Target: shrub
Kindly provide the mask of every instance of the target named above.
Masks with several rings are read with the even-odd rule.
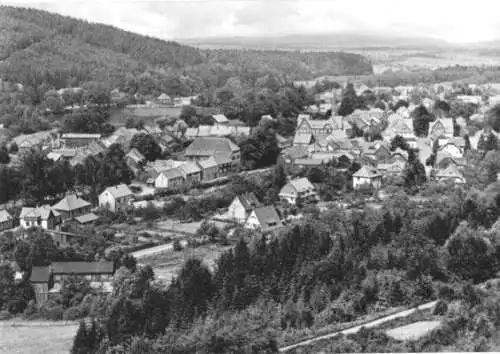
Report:
[[[182,247],[180,240],[176,239],[173,244],[173,250],[177,252],[182,250],[183,249],[183,245]]]
[[[6,311],[0,311],[0,321],[3,320],[8,320],[14,317],[9,311],[5,310]]]
[[[62,306],[58,305],[57,306],[51,307],[44,307],[42,311],[41,309],[41,314],[45,319],[55,321],[61,320],[63,318],[64,310]]]
[[[62,319],[67,321],[71,321],[79,319],[82,317],[82,313],[79,307],[71,307],[66,310],[65,310],[63,314]]]
[[[447,301],[439,300],[436,304],[433,310],[433,315],[444,315],[447,313],[448,307],[448,306],[446,302]]]
[[[37,305],[35,301],[36,300],[30,300],[28,303],[26,308],[24,312],[24,317],[27,319],[31,319],[37,312]]]

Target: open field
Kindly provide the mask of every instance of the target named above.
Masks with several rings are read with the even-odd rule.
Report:
[[[135,122],[141,121],[148,125],[154,125],[156,120],[160,118],[167,117],[177,117],[180,115],[182,108],[180,107],[155,107],[153,108],[138,108],[130,109],[126,108],[124,109],[114,110],[111,112],[110,123],[117,126],[124,126],[128,117],[133,117]]]
[[[12,354],[16,353],[23,354],[29,353],[44,354],[48,354],[69,353],[78,324],[62,325],[48,322],[32,326],[29,322],[13,325],[9,322],[5,323],[0,322],[0,354]]]
[[[412,340],[417,340],[428,334],[439,327],[442,323],[439,321],[420,321],[408,325],[402,326],[386,331],[387,335],[397,340],[403,341]]]
[[[185,248],[181,251],[176,252],[171,249],[160,254],[156,254],[146,257],[142,257],[139,261],[141,264],[150,265],[154,268],[155,276],[166,284],[169,284],[179,271],[186,260],[192,257],[200,259],[212,270],[216,260],[222,253],[231,248],[231,246],[226,246],[224,247],[212,244],[208,244],[195,248]]]

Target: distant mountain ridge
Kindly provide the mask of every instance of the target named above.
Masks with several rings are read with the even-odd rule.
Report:
[[[461,47],[443,40],[431,38],[374,34],[369,34],[346,32],[339,33],[297,34],[280,36],[258,37],[229,37],[207,38],[178,39],[180,43],[203,47],[201,48],[216,47],[222,48],[229,47],[236,47],[258,49],[256,48],[269,49],[273,48],[313,50],[322,49],[338,50],[368,48],[396,48],[421,49]]]

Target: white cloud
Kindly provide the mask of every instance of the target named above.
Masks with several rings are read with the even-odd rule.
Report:
[[[0,4],[6,4],[33,7],[98,22],[102,22],[132,31],[168,39],[195,37],[252,35],[258,36],[303,33],[350,31],[374,32],[379,31],[395,34],[442,38],[456,42],[463,42],[489,40],[500,37],[500,21],[496,15],[500,5],[496,0],[477,0],[472,3],[465,3],[454,0],[421,0],[412,2],[399,0],[351,0],[347,1],[331,0],[160,0],[155,1],[131,0],[89,0],[85,1],[59,0],[47,0],[43,2],[35,2],[28,0],[0,0]]]

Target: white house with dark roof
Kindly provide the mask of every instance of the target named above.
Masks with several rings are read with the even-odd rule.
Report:
[[[299,199],[303,201],[308,200],[318,201],[318,195],[314,186],[306,177],[289,181],[280,191],[279,195],[280,199],[284,200],[291,204],[296,204]]]
[[[39,227],[43,229],[48,230],[55,229],[61,222],[61,214],[52,208],[48,205],[43,205],[35,208],[27,207],[23,207],[20,214],[19,218],[20,226],[25,229],[33,227]]]
[[[179,167],[175,167],[160,172],[154,181],[154,187],[160,189],[171,189],[179,187],[185,183],[184,173],[180,169]]]
[[[377,169],[373,167],[369,166],[364,166],[353,174],[353,189],[360,189],[364,187],[372,187],[377,189],[381,187],[382,181],[382,173]]]
[[[252,211],[256,208],[262,205],[256,197],[254,193],[247,193],[235,197],[233,201],[228,208],[228,211],[226,215],[227,218],[236,222],[241,223],[245,223],[248,217]]]
[[[264,232],[274,231],[282,227],[283,225],[279,215],[275,207],[273,206],[265,206],[263,207],[255,208],[250,214],[247,219],[244,226],[247,229],[256,230]]]
[[[116,212],[130,207],[133,196],[132,192],[127,185],[121,183],[120,185],[109,187],[104,190],[98,197],[100,207],[108,210],[112,212]]]

